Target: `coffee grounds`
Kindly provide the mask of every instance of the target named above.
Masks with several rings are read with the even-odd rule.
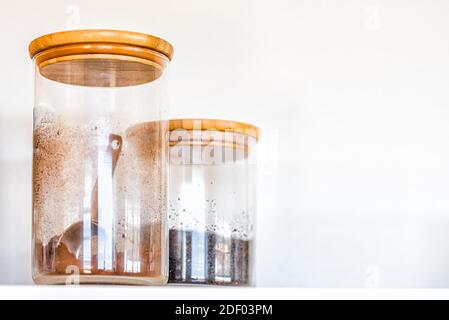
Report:
[[[231,237],[227,237],[211,232],[203,232],[172,229],[169,232],[169,282],[174,283],[208,284],[229,285],[250,285],[250,267],[249,262],[251,246],[251,241]]]

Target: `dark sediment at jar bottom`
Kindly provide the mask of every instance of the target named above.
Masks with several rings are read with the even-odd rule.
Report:
[[[244,286],[250,284],[250,269],[251,241],[231,237],[227,237],[211,232],[204,232],[180,230],[173,229],[169,231],[169,282],[174,283],[209,284],[232,285],[240,285]]]

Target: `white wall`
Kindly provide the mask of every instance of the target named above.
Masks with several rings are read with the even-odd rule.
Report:
[[[144,0],[110,1],[66,0],[14,1],[0,0],[0,283],[30,283],[31,177],[32,74],[27,52],[27,43],[39,35],[72,27],[125,29],[156,34],[169,40],[175,45],[175,56],[171,69],[170,95],[171,117],[217,117],[251,122],[262,127],[264,139],[261,143],[261,171],[259,191],[258,284],[264,286],[349,287],[449,287],[449,1],[399,0],[288,0],[164,1]]]

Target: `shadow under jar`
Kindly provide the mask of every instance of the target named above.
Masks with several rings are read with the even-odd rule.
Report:
[[[253,285],[254,233],[256,194],[255,176],[256,172],[256,147],[259,134],[259,129],[251,125],[232,121],[200,119],[170,120],[170,181],[169,204],[169,282],[174,283],[201,284],[213,284],[243,286]]]
[[[164,116],[167,112],[164,100],[167,67],[172,57],[173,49],[169,43],[157,37],[138,33],[112,30],[79,30],[50,34],[34,40],[29,48],[35,67],[34,146],[33,163],[33,280],[40,284],[94,283],[123,284],[165,284],[168,277],[166,220],[168,169],[167,163],[168,123]]]

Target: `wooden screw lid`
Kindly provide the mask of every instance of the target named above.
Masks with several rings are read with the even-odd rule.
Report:
[[[247,135],[254,138],[258,140],[260,136],[260,129],[253,125],[245,123],[234,121],[229,120],[209,119],[170,119],[169,124],[170,132],[178,129],[191,130],[201,130],[199,131],[214,130],[224,132],[233,132]]]
[[[72,30],[45,35],[32,41],[29,46],[29,54],[34,60],[41,74],[48,79],[64,83],[77,85],[109,87],[135,85],[153,81],[159,78],[173,56],[173,48],[170,43],[160,38],[150,35],[134,32],[114,30]]]
[[[56,47],[74,44],[90,44],[94,43],[111,44],[119,44],[145,48],[156,51],[164,55],[171,60],[173,56],[173,48],[170,43],[160,38],[154,36],[136,32],[112,30],[91,29],[93,30],[75,30],[52,33],[40,37],[32,41],[29,46],[29,53],[32,58],[39,53],[45,50]]]

